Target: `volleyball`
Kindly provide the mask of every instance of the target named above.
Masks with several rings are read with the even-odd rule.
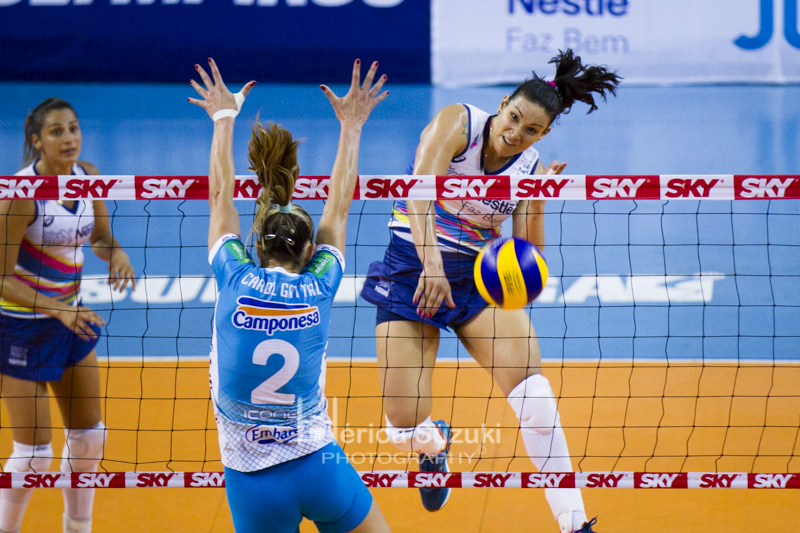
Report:
[[[475,283],[481,295],[489,304],[507,309],[521,309],[537,298],[545,286],[548,276],[548,268],[545,260],[535,245],[527,240],[515,238],[497,239],[487,244],[477,256],[474,267],[474,275]]]

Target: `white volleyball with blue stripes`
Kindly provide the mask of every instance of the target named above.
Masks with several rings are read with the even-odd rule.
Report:
[[[475,283],[481,295],[489,304],[506,309],[521,309],[537,298],[545,286],[548,276],[548,265],[534,243],[514,237],[493,240],[484,247],[476,258],[474,269]]]

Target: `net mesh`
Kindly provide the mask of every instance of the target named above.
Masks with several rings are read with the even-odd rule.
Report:
[[[659,199],[551,200],[545,209],[546,257],[551,275],[545,290],[529,311],[541,348],[544,372],[555,392],[575,469],[581,471],[799,473],[800,469],[800,348],[797,325],[800,321],[800,240],[797,201],[778,198],[755,201],[725,200],[663,198]],[[209,386],[207,358],[216,288],[207,260],[208,204],[193,200],[107,200],[113,231],[130,256],[138,277],[137,290],[113,294],[105,281],[105,264],[87,252],[82,291],[83,303],[98,312],[108,322],[98,347],[103,415],[109,431],[101,471],[221,471]],[[389,237],[390,200],[354,202],[348,227],[347,272],[335,302],[328,353],[327,393],[335,435],[358,471],[416,471],[416,458],[397,451],[384,436],[383,398],[375,358],[375,307],[358,297],[369,263],[382,259]],[[477,365],[451,333],[442,333],[433,386],[434,419],[447,419],[454,429],[450,468],[463,472],[532,472],[514,414],[487,371]],[[3,410],[0,455],[7,458],[11,450],[10,420]],[[243,229],[250,227],[254,207],[252,201],[240,201]],[[298,200],[317,221],[324,205],[322,201]],[[53,403],[53,428],[63,427]],[[59,450],[64,438],[55,430],[54,449]]]

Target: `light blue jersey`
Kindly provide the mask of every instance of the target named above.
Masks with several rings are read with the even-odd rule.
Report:
[[[317,245],[313,259],[299,275],[280,268],[258,268],[238,236],[230,234],[221,237],[208,255],[220,290],[215,311],[211,356],[210,377],[223,465],[237,471],[252,472],[315,452],[334,440],[324,394],[327,344],[332,303],[343,274],[344,260],[340,251],[333,246]]]

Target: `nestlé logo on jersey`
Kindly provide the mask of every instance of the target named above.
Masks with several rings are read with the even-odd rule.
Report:
[[[267,301],[247,296],[240,296],[237,300],[238,305],[231,317],[231,322],[236,328],[255,331],[264,331],[269,337],[276,332],[300,330],[315,326],[320,323],[320,313],[317,307],[312,307],[307,304],[293,304]]]
[[[135,176],[136,199],[208,199],[208,183],[205,179],[169,176],[155,176],[143,177]]]
[[[735,198],[740,199],[800,199],[800,176],[788,175],[760,176],[734,175],[734,182]]]
[[[587,199],[660,199],[660,189],[659,176],[648,175],[614,176],[592,176],[586,175]]]
[[[261,445],[276,443],[286,444],[296,439],[299,434],[298,428],[277,426],[258,425],[248,428],[246,432],[246,438],[248,442]]]

